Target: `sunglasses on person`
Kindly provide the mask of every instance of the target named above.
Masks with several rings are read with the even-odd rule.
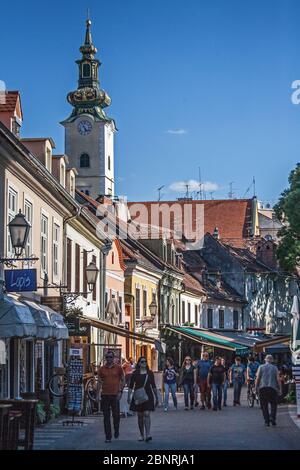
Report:
[[[186,359],[185,362],[191,362],[191,359]]]
[[[104,357],[107,359],[112,359],[115,357],[112,355],[108,355]]]
[[[140,363],[143,364],[141,363],[146,364],[146,360],[141,360]]]

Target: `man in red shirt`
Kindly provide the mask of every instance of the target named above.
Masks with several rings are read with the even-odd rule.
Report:
[[[111,423],[110,416],[112,411],[114,430],[114,437],[118,439],[119,435],[120,413],[119,401],[121,397],[125,382],[123,370],[121,366],[114,363],[114,351],[108,351],[105,357],[107,363],[98,369],[99,387],[99,392],[101,392],[101,406],[104,416],[104,427],[107,443],[111,442],[112,436]]]

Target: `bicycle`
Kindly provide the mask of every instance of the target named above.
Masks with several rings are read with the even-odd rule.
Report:
[[[55,397],[62,398],[67,394],[68,386],[68,377],[67,372],[65,368],[57,368],[55,372],[49,379],[47,383],[47,387],[52,395]],[[96,368],[94,363],[90,365],[93,367],[92,377],[89,373],[84,375],[89,377],[83,377],[84,387],[84,391],[87,396],[91,401],[95,402],[97,401],[98,379]]]
[[[255,401],[259,407],[259,398],[256,389],[254,380],[251,380],[248,385],[247,396],[247,400],[249,407],[254,407]]]
[[[50,393],[55,397],[61,398],[65,396],[67,394],[68,384],[68,378],[67,374],[66,369],[62,368],[57,368],[55,373],[50,377],[47,383],[47,389],[48,387]]]

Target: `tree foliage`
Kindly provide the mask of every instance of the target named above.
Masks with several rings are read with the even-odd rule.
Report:
[[[278,218],[285,226],[279,231],[280,241],[277,251],[277,256],[281,266],[286,271],[291,272],[295,270],[296,266],[300,266],[300,163],[298,163],[295,169],[290,173],[289,180],[289,188],[283,191],[274,209]]]

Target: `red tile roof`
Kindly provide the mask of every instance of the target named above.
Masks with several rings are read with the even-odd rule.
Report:
[[[187,236],[189,229],[195,231],[200,221],[197,221],[199,205],[203,205],[204,209],[204,229],[203,233],[213,233],[215,228],[218,227],[220,239],[225,242],[239,247],[244,246],[245,240],[251,235],[252,221],[252,199],[239,199],[235,200],[230,199],[226,200],[206,200],[176,201],[162,201],[128,202],[128,206],[132,217],[138,216],[140,222],[151,224],[151,212],[157,209],[157,204],[161,207],[166,206],[170,207],[176,204],[183,214],[184,205],[190,206],[192,213],[191,227],[184,227],[184,215],[181,216],[182,226],[182,232]],[[136,215],[133,206],[136,204],[140,204],[145,206],[147,210],[147,216],[141,213]],[[170,230],[174,231],[174,215],[170,214]],[[160,218],[159,223],[160,227],[164,227]],[[147,220],[143,220],[146,216]]]
[[[15,111],[17,104],[17,102],[20,97],[19,91],[5,91],[1,97],[0,98],[0,112],[11,112]]]

